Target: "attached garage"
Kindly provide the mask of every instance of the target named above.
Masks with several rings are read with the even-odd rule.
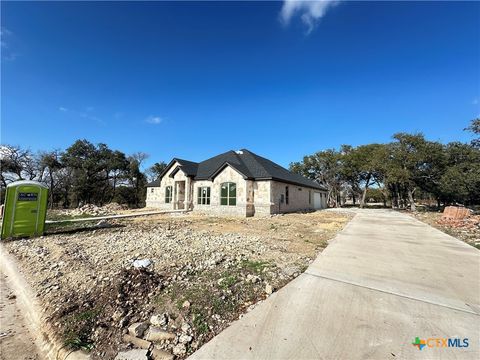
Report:
[[[314,192],[314,208],[318,210],[323,208],[322,203],[322,194],[319,192]]]

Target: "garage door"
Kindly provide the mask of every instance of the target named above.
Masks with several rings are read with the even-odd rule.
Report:
[[[314,195],[314,208],[317,209],[321,209],[322,207],[321,194],[317,192],[315,192]]]

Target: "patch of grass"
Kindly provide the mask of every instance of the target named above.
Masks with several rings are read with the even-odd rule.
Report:
[[[91,351],[95,346],[94,347],[94,342],[90,339],[82,339],[78,337],[75,337],[65,340],[64,345],[74,351],[79,350],[83,350],[87,352]]]
[[[204,334],[208,332],[209,331],[209,327],[206,318],[207,318],[203,311],[196,307],[192,310],[193,315],[193,319],[192,323],[195,330],[198,334]]]
[[[67,317],[64,322],[65,327],[64,336],[64,345],[73,350],[80,350],[91,351],[94,347],[94,343],[90,336],[94,326],[96,319],[100,313],[100,310],[96,309],[92,309],[83,311],[72,314]]]
[[[258,274],[263,272],[264,269],[269,267],[270,265],[271,264],[267,261],[260,261],[244,260],[242,264],[242,266],[250,271]]]
[[[227,290],[228,289],[232,286],[237,283],[238,279],[238,276],[234,274],[230,273],[227,272],[222,275],[222,279],[223,279],[219,285],[223,290]]]

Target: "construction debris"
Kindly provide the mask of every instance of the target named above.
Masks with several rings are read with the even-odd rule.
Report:
[[[446,206],[444,210],[442,218],[445,219],[464,219],[469,217],[472,215],[473,211],[469,209],[464,207],[454,206]]]

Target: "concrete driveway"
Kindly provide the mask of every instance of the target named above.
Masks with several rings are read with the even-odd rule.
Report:
[[[192,359],[479,359],[480,319],[480,251],[406,215],[386,210],[356,210],[356,216],[304,273],[233,324],[192,355]],[[433,340],[451,338],[452,345],[458,343],[452,339],[468,339],[468,347],[448,347],[448,340]],[[412,344],[417,336],[428,344],[421,350]]]

